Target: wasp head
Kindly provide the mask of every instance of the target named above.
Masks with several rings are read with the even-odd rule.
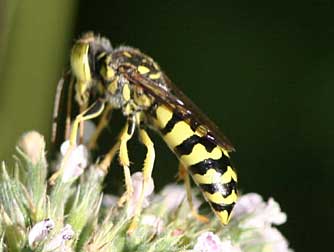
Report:
[[[86,33],[77,40],[72,49],[71,56],[71,66],[72,72],[76,80],[75,86],[76,92],[76,101],[81,105],[88,103],[90,91],[93,88],[97,88],[99,81],[101,78],[101,67],[99,67],[99,60],[112,52],[112,47],[108,39],[103,37],[97,36],[90,32]],[[108,71],[107,73],[109,77],[113,75],[113,72]]]

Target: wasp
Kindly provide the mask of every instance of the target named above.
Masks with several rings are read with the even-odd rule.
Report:
[[[71,54],[71,74],[74,79],[75,99],[80,106],[86,108],[75,119],[70,135],[70,142],[74,147],[80,123],[96,117],[105,118],[104,114],[114,109],[120,109],[126,118],[126,124],[120,134],[117,142],[101,163],[101,167],[107,168],[116,152],[118,152],[120,164],[124,168],[126,191],[122,198],[126,200],[132,192],[132,188],[129,169],[130,163],[127,148],[127,142],[133,137],[134,131],[138,130],[139,139],[147,149],[143,167],[143,174],[144,178],[140,200],[136,208],[135,215],[129,229],[131,233],[136,227],[140,216],[145,189],[152,173],[155,156],[154,145],[146,130],[151,129],[159,133],[170,149],[177,156],[186,186],[188,200],[192,209],[189,174],[202,192],[204,197],[222,224],[228,223],[237,198],[237,175],[230,161],[229,153],[234,151],[234,147],[213,122],[206,117],[195,104],[180,91],[169,79],[154,60],[137,49],[125,46],[113,48],[108,39],[87,32],[75,42]]]

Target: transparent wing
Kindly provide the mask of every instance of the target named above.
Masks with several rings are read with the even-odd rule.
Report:
[[[184,118],[189,120],[189,123],[195,126],[196,130],[201,132],[209,137],[212,141],[212,142],[221,146],[230,152],[235,150],[235,149],[229,140],[222,134],[220,129],[186,96],[172,83],[166,75],[162,73],[163,82],[157,82],[152,80],[147,77],[142,75],[135,69],[131,67],[121,68],[123,72],[127,79],[133,83],[141,86],[146,92],[154,97],[160,102],[164,104],[174,110],[178,111]]]

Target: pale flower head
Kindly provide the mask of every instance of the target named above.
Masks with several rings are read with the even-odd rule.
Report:
[[[107,208],[114,207],[116,207],[117,206],[118,198],[117,196],[109,194],[104,194],[106,195],[103,195],[102,201],[102,205]]]
[[[275,228],[271,227],[263,229],[261,233],[264,245],[262,252],[292,252],[292,251],[289,247],[288,243],[284,236]]]
[[[240,220],[240,225],[245,228],[261,228],[269,226],[273,224],[278,225],[285,223],[287,218],[285,213],[281,212],[280,206],[274,199],[270,198],[268,202],[264,202],[261,196],[257,194],[253,193],[249,193],[241,196],[237,202],[234,209],[233,214],[233,218]]]
[[[184,186],[173,184],[168,184],[161,192],[162,197],[163,195],[163,202],[168,211],[173,211],[179,207],[186,198],[186,191],[184,187]],[[201,203],[195,196],[194,193],[192,196],[194,208],[198,209]]]
[[[18,143],[19,148],[29,157],[32,163],[32,164],[36,165],[40,161],[46,164],[45,155],[45,142],[44,138],[41,134],[36,131],[30,131],[22,135]]]
[[[127,210],[128,216],[130,216],[134,215],[134,212],[137,204],[140,198],[140,195],[142,191],[143,181],[143,173],[141,172],[135,172],[131,177],[132,181],[133,189],[134,190],[132,195],[128,202],[128,205]],[[148,207],[149,203],[148,197],[153,193],[154,189],[154,182],[152,178],[150,178],[144,193],[144,199],[142,207],[144,208]]]
[[[162,233],[162,232],[164,228],[164,221],[160,218],[154,215],[150,214],[146,214],[141,217],[141,224],[150,226],[154,228],[156,233],[158,234]]]
[[[61,153],[64,159],[68,154],[67,160],[65,160],[65,166],[63,167],[64,171],[63,173],[62,180],[63,182],[67,182],[73,180],[82,174],[85,168],[87,167],[88,163],[88,152],[85,146],[83,145],[74,146],[73,149],[69,149],[70,145],[69,141],[65,141],[61,146]]]
[[[249,232],[247,237],[244,237],[242,247],[246,251],[250,251],[273,252],[291,252],[293,251],[289,248],[287,240],[284,237],[276,228],[272,227],[264,227],[266,228],[257,229],[257,230],[253,232]]]
[[[242,195],[241,195],[237,201],[235,206],[233,210],[233,218],[238,218],[251,213],[255,212],[257,208],[262,208],[266,205],[264,204],[262,196],[256,193],[250,193]]]
[[[34,248],[38,242],[39,242],[45,239],[49,233],[54,227],[55,225],[54,221],[48,218],[44,220],[37,223],[33,226],[29,232],[28,237],[29,246],[32,248]]]
[[[55,236],[51,241],[46,244],[44,252],[45,251],[49,252],[54,251],[65,251],[67,250],[66,241],[71,240],[75,234],[71,226],[72,225],[66,224],[64,228],[62,229],[60,233]]]
[[[219,237],[213,233],[211,232],[203,232],[197,239],[197,241],[194,247],[193,252],[241,252],[241,249],[237,246],[233,245],[230,240],[222,241],[221,241]]]

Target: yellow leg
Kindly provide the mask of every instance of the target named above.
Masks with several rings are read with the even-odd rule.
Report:
[[[139,134],[140,139],[142,143],[146,146],[147,150],[146,156],[144,161],[143,172],[143,180],[142,189],[139,200],[136,206],[135,210],[135,214],[127,232],[129,234],[131,234],[137,227],[142,208],[142,206],[144,199],[144,195],[147,187],[152,175],[152,173],[155,157],[155,152],[153,143],[150,138],[146,131],[144,129],[140,129]]]
[[[109,118],[112,110],[112,107],[109,105],[107,105],[104,111],[98,124],[96,129],[90,139],[88,145],[88,149],[90,149],[91,150],[96,148],[96,146],[97,140],[103,129],[107,126],[109,122]]]
[[[122,196],[118,202],[118,205],[121,206],[131,197],[133,193],[133,189],[130,170],[129,168],[130,164],[127,148],[127,143],[132,137],[134,132],[135,126],[135,122],[133,118],[131,118],[131,119],[127,121],[126,125],[122,131],[119,142],[119,161],[122,167],[123,167],[125,179],[126,191]]]
[[[53,174],[49,180],[50,184],[54,184],[55,181],[58,176],[63,173],[63,170],[68,159],[71,153],[75,147],[76,145],[76,141],[78,130],[78,128],[81,122],[92,119],[98,116],[103,112],[104,108],[104,102],[103,102],[99,100],[95,102],[88,108],[88,109],[81,113],[77,116],[74,122],[70,133],[69,142],[69,147],[65,154],[60,166],[60,168]]]
[[[120,141],[117,141],[114,145],[105,156],[102,161],[98,164],[97,168],[101,170],[105,173],[107,173],[111,163],[113,159],[120,147]]]
[[[190,177],[185,167],[180,163],[179,166],[179,178],[184,180],[185,190],[186,188],[187,200],[192,214],[198,221],[206,223],[209,222],[209,219],[205,216],[198,214],[198,213],[194,207],[192,197],[191,185],[190,181]]]

